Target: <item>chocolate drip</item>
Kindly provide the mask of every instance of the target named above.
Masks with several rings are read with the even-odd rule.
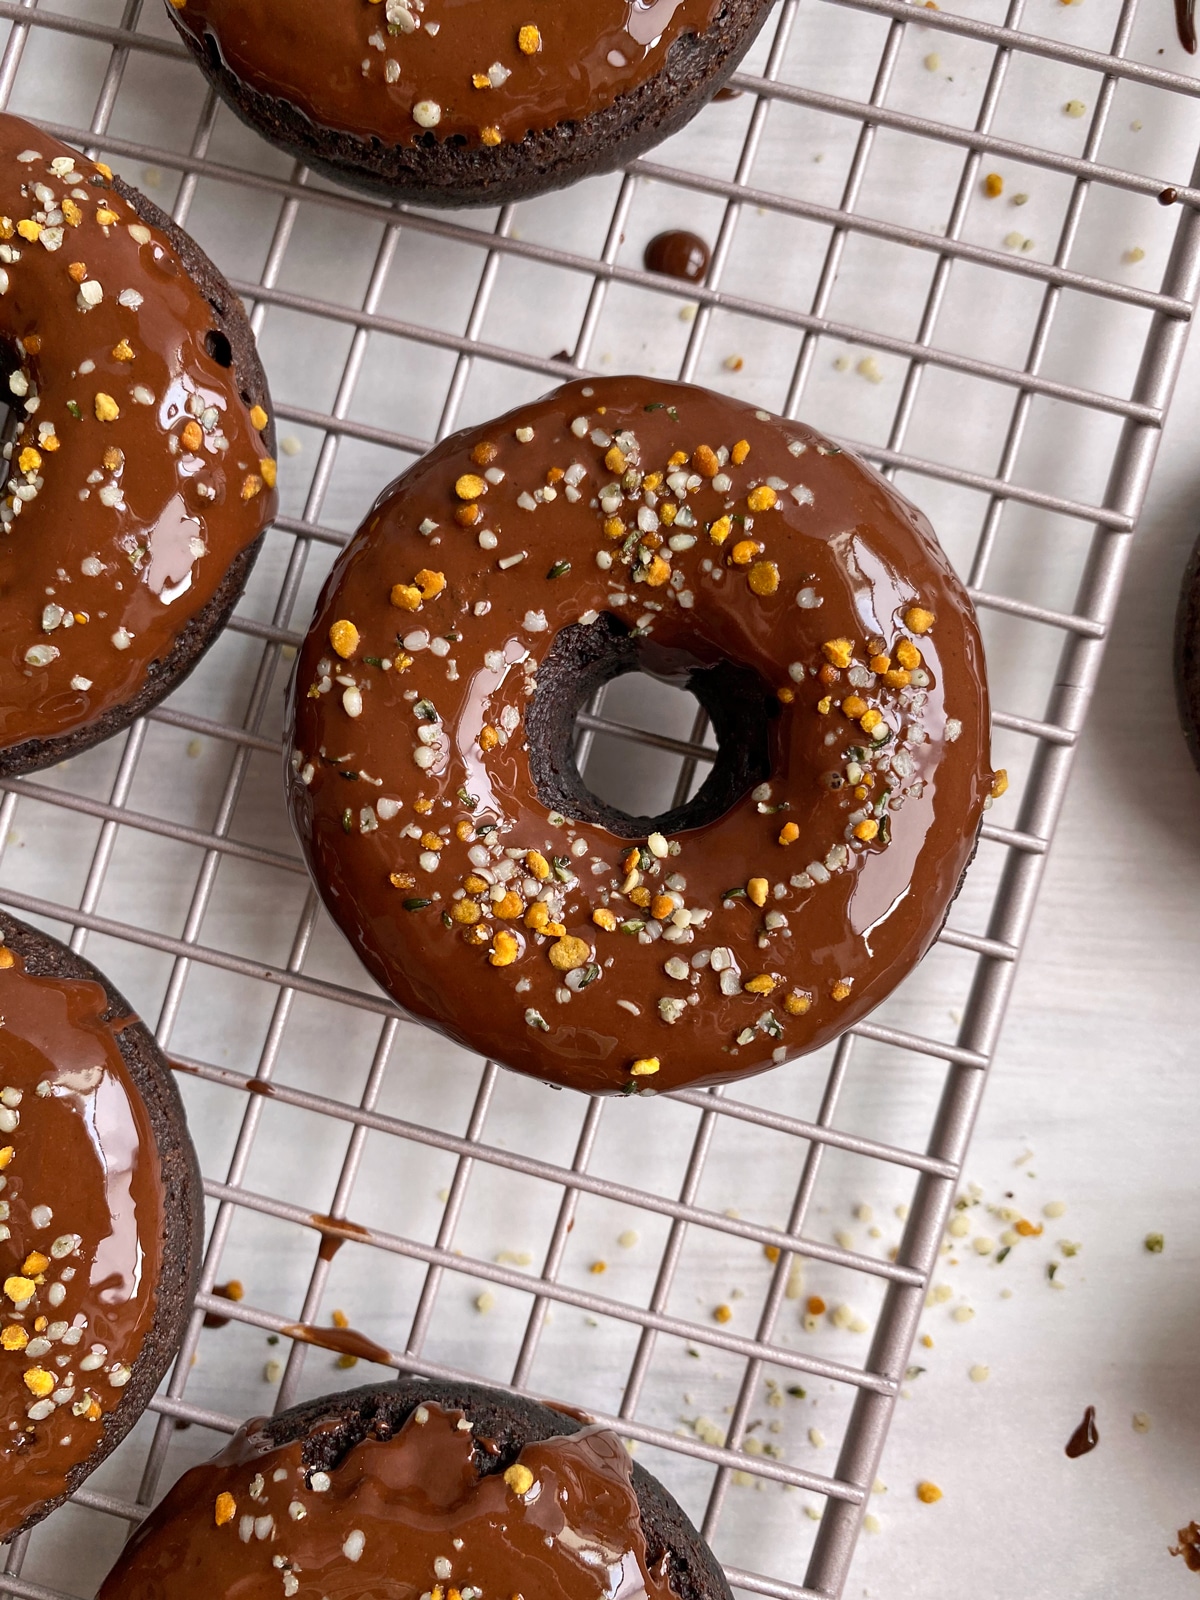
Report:
[[[1197,35],[1195,21],[1195,0],[1174,0],[1174,8],[1177,33],[1181,44],[1188,52],[1194,54],[1197,49]]]
[[[658,234],[645,248],[644,263],[647,271],[677,278],[690,283],[700,283],[706,278],[711,259],[711,252],[707,242],[695,233],[679,230]]]
[[[1096,1425],[1096,1411],[1094,1406],[1089,1405],[1086,1409],[1082,1420],[1065,1446],[1065,1454],[1073,1460],[1093,1451],[1099,1443],[1099,1435]]]

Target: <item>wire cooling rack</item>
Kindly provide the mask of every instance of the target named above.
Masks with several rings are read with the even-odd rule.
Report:
[[[87,949],[129,992],[177,1063],[206,1177],[210,1221],[202,1288],[175,1373],[127,1444],[50,1523],[8,1550],[2,1593],[42,1600],[91,1594],[127,1531],[182,1469],[207,1455],[245,1416],[383,1373],[329,1353],[340,1346],[422,1375],[468,1375],[585,1406],[621,1432],[686,1503],[743,1593],[795,1600],[841,1595],[937,1256],[1125,567],[1197,294],[1197,82],[1174,71],[1168,11],[1130,0],[962,0],[970,15],[893,0],[783,0],[728,100],[627,173],[500,213],[451,216],[390,209],[334,191],[263,146],[207,94],[155,4],[76,0],[67,9],[1,0],[0,101],[115,165],[196,233],[247,300],[271,375],[283,445],[284,508],[234,623],[187,686],[126,736],[59,769],[0,789],[0,899]],[[819,423],[878,464],[929,511],[981,610],[994,689],[997,756],[1014,777],[936,950],[886,1007],[827,1051],[740,1086],[633,1103],[589,1101],[514,1079],[405,1023],[367,982],[319,912],[285,825],[279,769],[280,707],[288,663],[327,565],[382,484],[433,440],[575,374],[608,366],[701,380]],[[694,708],[624,687],[582,721],[598,782],[659,786],[688,785],[705,754]],[[702,287],[645,274],[641,247],[663,226],[706,232],[715,250]]]

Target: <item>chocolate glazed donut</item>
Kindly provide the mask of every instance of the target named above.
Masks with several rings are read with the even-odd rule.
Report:
[[[332,572],[298,663],[293,695],[290,788],[294,824],[327,907],[380,984],[409,1012],[471,1049],[526,1073],[596,1093],[726,1082],[822,1046],[885,999],[935,939],[971,854],[992,780],[982,649],[972,608],[923,517],[862,463],[807,428],[696,388],[631,377],[573,384],[494,423],[448,439],[386,491]],[[574,714],[603,681],[636,669],[690,689],[710,713],[721,745],[714,768],[694,799],[660,817],[630,817],[588,793],[572,757]]]
[[[283,1596],[433,1595],[475,1600],[534,1594],[543,1600],[730,1600],[729,1586],[715,1558],[673,1497],[628,1455],[617,1434],[526,1399],[470,1384],[404,1379],[325,1398],[248,1424],[216,1460],[190,1470],[133,1536],[100,1593],[100,1600],[225,1600]]]
[[[241,303],[193,241],[138,192],[26,122],[0,115],[0,382],[12,408],[6,438],[7,479],[0,490],[0,775],[9,776],[51,765],[117,732],[157,703],[189,672],[224,624],[249,576],[262,534],[276,507],[273,438],[266,384]]]
[[[202,1247],[203,1201],[200,1177],[175,1082],[150,1033],[95,968],[54,940],[0,913],[0,1288],[0,1544],[32,1526],[68,1497],[124,1438],[149,1403],[175,1354],[191,1307]]]
[[[753,41],[771,9],[771,0],[475,0],[353,0],[333,6],[318,0],[167,0],[169,14],[206,77],[243,121],[298,160],[349,186],[398,200],[441,206],[497,205],[542,193],[625,164],[682,127],[724,83]]]

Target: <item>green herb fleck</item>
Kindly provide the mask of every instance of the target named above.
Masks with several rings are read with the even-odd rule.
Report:
[[[342,818],[343,831],[347,834],[351,834],[353,825],[352,818],[352,813],[350,808],[346,808],[343,813]]]
[[[554,580],[566,575],[572,570],[571,562],[566,560],[559,560],[554,563],[548,571],[546,576],[548,580]]]
[[[1165,1246],[1165,1240],[1162,1233],[1153,1232],[1146,1235],[1144,1242],[1144,1248],[1148,1253],[1155,1254],[1163,1253]]]
[[[431,900],[423,898],[408,898],[403,903],[404,909],[409,912],[415,912],[427,908],[433,903]]]
[[[438,716],[436,709],[431,701],[427,699],[421,699],[414,705],[414,712],[417,717],[427,721],[436,721]]]
[[[66,403],[68,410],[72,416],[78,420],[82,420],[82,414],[81,409],[76,401],[69,399]]]
[[[798,1399],[802,1399],[806,1398],[806,1390],[798,1384],[789,1386],[786,1391],[788,1395]]]

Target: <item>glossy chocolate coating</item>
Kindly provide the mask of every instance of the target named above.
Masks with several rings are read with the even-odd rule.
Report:
[[[475,145],[520,142],[528,133],[582,120],[662,71],[671,44],[687,32],[702,33],[719,9],[720,0],[568,0],[552,5],[506,0],[391,0],[387,5],[331,5],[319,0],[186,0],[173,19],[199,42],[211,39],[228,69],[253,90],[291,102],[317,126],[391,144],[409,143],[431,133],[439,140],[458,137]],[[421,107],[437,107],[437,121]]]
[[[255,426],[212,307],[164,231],[147,223],[109,174],[29,124],[7,115],[0,118],[0,361],[13,405],[9,477],[0,500],[0,756],[32,741],[55,741],[99,724],[136,698],[188,628],[218,596],[232,563],[256,541],[276,508],[274,461],[268,456],[266,412]]]
[[[595,1427],[527,1444],[507,1470],[480,1473],[476,1439],[461,1413],[431,1403],[415,1410],[393,1438],[363,1438],[326,1473],[316,1472],[304,1440],[274,1446],[261,1424],[249,1423],[216,1461],[190,1470],[133,1539],[100,1594],[108,1600],[276,1600],[281,1593],[305,1600],[354,1595],[391,1596],[397,1600],[470,1589],[479,1597],[533,1595],[546,1600],[676,1600],[664,1575],[650,1565],[627,1453],[615,1434]]]
[[[123,1398],[154,1321],[163,1256],[164,1198],[151,1122],[120,1050],[119,1036],[135,1019],[105,1020],[110,998],[98,983],[28,975],[22,959],[0,946],[0,1352],[0,1541],[12,1535],[40,1502],[53,1501],[68,1488],[79,1467],[102,1448],[107,1423]]]
[[[980,640],[971,605],[922,516],[862,463],[810,430],[705,390],[625,376],[570,385],[487,426],[447,439],[385,492],[331,573],[297,664],[291,736],[291,804],[297,833],[327,907],[379,983],[412,1015],[506,1066],[594,1093],[734,1080],[825,1044],[885,999],[934,941],[973,850],[989,786],[989,716]],[[635,637],[644,670],[685,685],[693,671],[730,662],[775,693],[766,784],[723,801],[728,811],[657,841],[644,820],[598,825],[596,803],[572,802],[570,751],[533,749],[534,762],[563,778],[552,804],[535,787],[527,748],[543,704],[570,691],[545,663],[565,629],[587,646],[599,630]],[[867,663],[877,643],[892,660],[895,687]],[[829,660],[844,640],[854,661],[840,671]],[[914,641],[913,607],[932,623]],[[910,683],[897,664],[918,655]]]
[[[656,235],[645,248],[644,263],[648,271],[673,277],[692,283],[702,282],[707,273],[711,258],[711,249],[701,237],[688,231],[674,230]]]

